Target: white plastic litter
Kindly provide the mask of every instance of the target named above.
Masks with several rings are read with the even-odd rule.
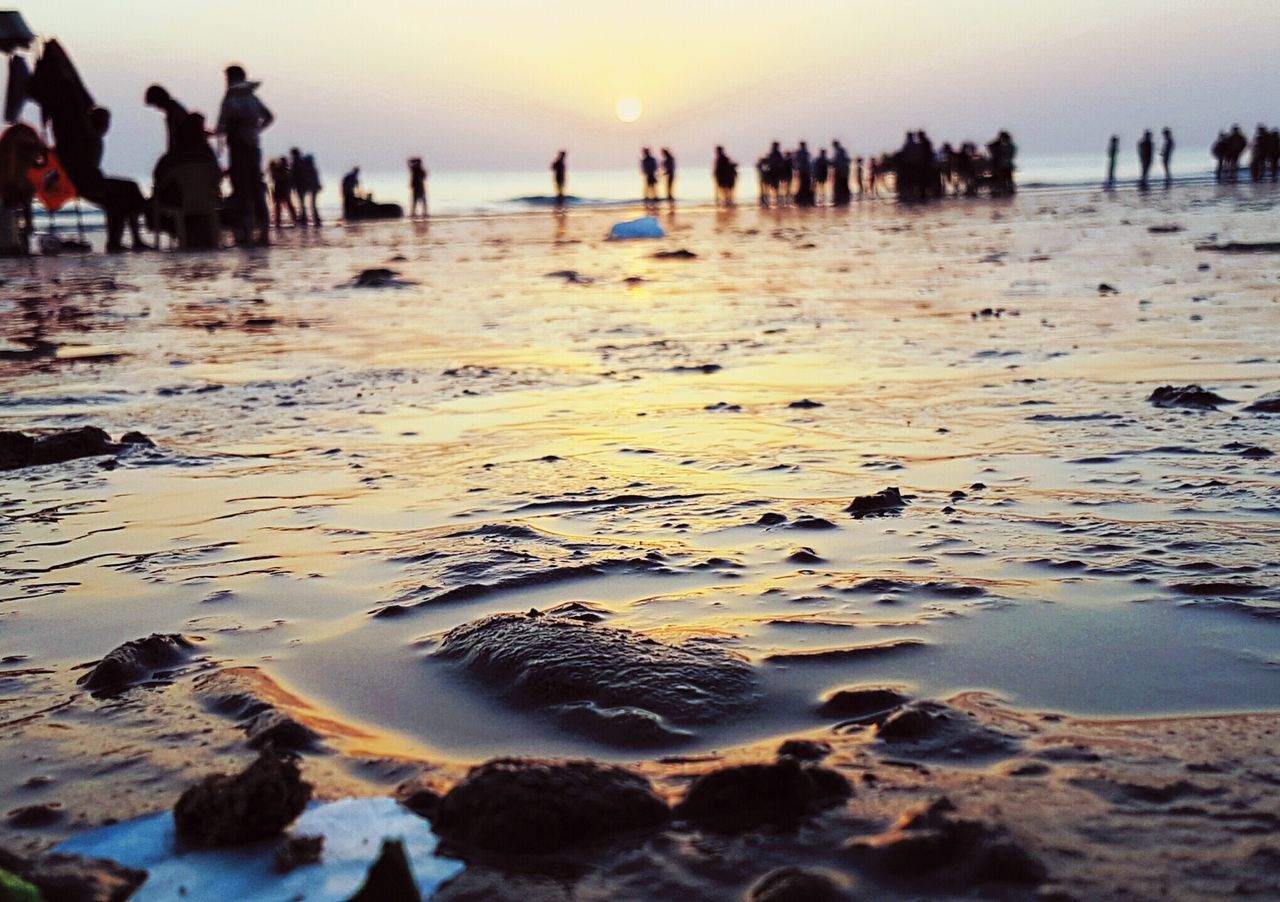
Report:
[[[609,235],[609,240],[665,238],[666,234],[655,216],[646,216],[638,219],[619,223],[612,226]]]
[[[147,880],[132,899],[141,902],[152,900],[215,900],[219,902],[302,899],[311,902],[348,899],[362,885],[369,868],[379,855],[383,839],[402,839],[423,899],[429,898],[441,884],[462,870],[463,863],[434,855],[437,840],[426,820],[403,809],[392,798],[354,799],[313,805],[289,828],[292,835],[323,835],[325,839],[321,861],[280,876],[272,870],[275,840],[218,850],[183,850],[176,847],[173,817],[168,811],[90,832],[62,843],[55,851],[112,859],[124,865],[149,871]]]

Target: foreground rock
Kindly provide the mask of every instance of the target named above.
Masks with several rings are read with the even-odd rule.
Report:
[[[127,642],[109,652],[91,671],[77,682],[91,691],[101,694],[112,694],[153,677],[157,672],[184,662],[194,645],[193,640],[178,634],[153,634],[148,637]]]
[[[899,511],[908,504],[911,496],[903,496],[898,487],[888,487],[878,492],[868,496],[856,496],[844,510],[859,518],[867,516],[880,515]]]
[[[123,902],[131,897],[148,878],[145,871],[125,867],[111,860],[59,853],[52,853],[30,861],[0,849],[0,867],[36,889],[45,902]],[[0,900],[21,899],[25,897],[7,894],[5,885],[0,882]]]
[[[1257,399],[1245,408],[1246,411],[1257,413],[1280,413],[1280,392],[1273,392]]]
[[[297,758],[266,748],[244,771],[232,776],[217,774],[205,778],[182,794],[173,810],[177,836],[181,841],[197,847],[217,847],[237,845],[272,838],[278,835],[302,813],[311,797],[312,787],[301,779]]]
[[[936,757],[956,759],[992,758],[1013,755],[1019,751],[1020,743],[1015,737],[980,723],[971,713],[958,711],[938,702],[918,702],[898,710],[877,728],[877,739],[893,747],[894,754],[912,757]]]
[[[38,436],[12,431],[0,431],[0,470],[9,470],[60,463],[87,457],[116,455],[127,446],[135,445],[154,447],[154,443],[140,432],[127,432],[119,442],[113,442],[109,434],[97,427],[85,426]]]
[[[222,669],[200,677],[195,683],[195,696],[211,711],[238,721],[246,734],[249,747],[256,749],[271,745],[276,748],[302,752],[320,749],[325,736],[341,735],[360,736],[365,735],[347,725],[322,717],[304,700],[285,690],[265,673],[256,667],[235,667]]]
[[[909,702],[910,698],[894,687],[855,687],[836,691],[826,696],[818,708],[818,712],[822,717],[846,720],[880,721],[887,718],[891,713]]]
[[[668,820],[671,810],[655,795],[647,779],[623,768],[587,761],[551,761],[527,759],[496,759],[472,769],[464,780],[445,795],[434,811],[433,828],[445,840],[459,846],[500,853],[541,854],[597,843],[620,835],[656,829]]]
[[[694,643],[666,644],[625,629],[595,625],[566,617],[530,612],[496,614],[455,628],[447,634],[435,655],[452,661],[496,687],[512,703],[549,709],[572,727],[618,745],[643,745],[688,736],[679,726],[705,724],[748,709],[758,700],[755,671],[746,660],[716,648]]]
[[[791,827],[808,815],[847,799],[854,792],[847,780],[834,770],[785,757],[771,764],[744,764],[713,771],[697,778],[675,810],[677,816],[699,826],[726,833],[744,832],[766,826]]]
[[[999,825],[956,817],[954,805],[945,797],[924,807],[908,813],[890,831],[870,839],[853,841],[846,847],[857,862],[894,878],[906,881],[927,881],[934,877],[952,891],[992,882],[1035,885],[1046,881],[1048,871],[1037,858],[1021,846]]]
[[[1173,386],[1167,385],[1155,389],[1147,399],[1157,407],[1165,408],[1180,407],[1207,410],[1216,410],[1219,405],[1235,403],[1198,385]]]

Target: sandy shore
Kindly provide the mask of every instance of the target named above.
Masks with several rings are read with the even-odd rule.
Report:
[[[1275,192],[1247,186],[1156,194],[1028,193],[1009,203],[949,203],[921,211],[871,203],[850,210],[665,213],[666,241],[605,243],[612,214],[586,212],[288,233],[268,252],[7,261],[0,312],[0,428],[34,434],[89,425],[151,438],[101,456],[5,472],[0,488],[0,804],[0,845],[33,851],[86,828],[167,807],[195,777],[252,757],[253,716],[267,710],[304,749],[305,771],[324,797],[388,793],[414,777],[446,790],[474,763],[499,755],[572,756],[627,763],[675,803],[694,776],[734,762],[771,760],[783,739],[821,740],[855,793],[791,829],[723,835],[681,822],[626,847],[583,851],[567,869],[505,877],[478,857],[442,897],[557,898],[726,898],[782,863],[810,864],[877,898],[935,893],[1086,898],[1275,894],[1275,714],[1280,680],[1276,417],[1249,407],[1280,389],[1276,254],[1204,251],[1203,245],[1276,240]],[[875,856],[898,841],[893,822],[944,795],[982,830],[1041,862],[1041,878],[996,889],[955,861],[906,881]],[[841,688],[889,685],[909,700],[948,699],[945,723],[966,729],[894,741],[820,704]],[[76,684],[112,648],[157,632],[190,640],[109,693]],[[1154,390],[1192,384],[1217,394],[1152,403]],[[382,287],[355,288],[357,274],[375,266],[395,270]],[[996,731],[999,742],[969,744],[970,731]]]

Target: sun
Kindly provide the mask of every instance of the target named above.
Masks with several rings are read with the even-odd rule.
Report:
[[[641,116],[643,107],[640,100],[634,97],[622,97],[617,100],[615,104],[615,112],[618,119],[625,123],[632,123],[637,121]]]

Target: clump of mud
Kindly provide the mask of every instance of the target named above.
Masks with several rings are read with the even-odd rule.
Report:
[[[205,778],[182,794],[174,808],[174,818],[178,839],[196,847],[219,847],[236,845],[276,837],[300,815],[311,798],[312,786],[302,780],[296,757],[265,748],[253,763],[237,775],[214,774]]]

